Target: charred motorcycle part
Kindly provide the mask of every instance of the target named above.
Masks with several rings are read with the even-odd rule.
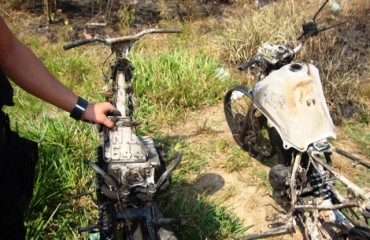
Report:
[[[110,66],[111,74],[108,78],[103,74],[104,80],[107,84],[105,93],[106,101],[110,101],[118,110],[120,114],[109,116],[116,126],[115,131],[102,126],[100,132],[101,143],[98,149],[98,159],[96,164],[89,161],[84,161],[96,171],[97,187],[96,192],[99,211],[99,217],[98,221],[100,239],[116,239],[118,231],[124,226],[124,233],[128,240],[138,237],[142,239],[176,239],[172,231],[166,229],[161,226],[175,222],[164,218],[158,208],[150,207],[149,211],[145,206],[152,206],[154,196],[165,189],[169,182],[171,173],[181,160],[182,154],[177,154],[169,168],[167,169],[161,153],[154,145],[153,138],[137,136],[134,132],[134,127],[139,124],[132,121],[134,106],[134,91],[132,82],[134,69],[127,55],[133,43],[137,41],[146,34],[159,33],[180,33],[179,29],[146,29],[135,35],[112,38],[98,36],[88,39],[79,40],[64,46],[65,50],[92,42],[99,42],[110,46],[115,58]],[[127,219],[121,212],[134,211],[139,215],[133,219]],[[154,219],[161,219],[157,223]],[[147,209],[145,212],[139,209]]]
[[[278,134],[269,134],[269,140],[283,160],[292,167],[288,174],[283,174],[284,165],[271,169],[270,173],[273,190],[288,199],[289,207],[287,214],[301,222],[307,240],[320,238],[335,239],[325,228],[324,224],[329,222],[342,225],[354,230],[353,225],[342,213],[342,208],[348,208],[352,212],[354,207],[359,207],[361,213],[366,216],[368,212],[366,208],[370,200],[369,192],[359,187],[340,174],[334,171],[330,155],[335,152],[369,168],[368,164],[351,155],[335,149],[327,142],[326,138],[335,138],[336,135],[323,92],[318,69],[311,64],[299,63],[291,63],[296,54],[302,47],[307,38],[316,35],[320,32],[343,23],[338,23],[329,27],[317,27],[316,18],[328,1],[326,0],[317,12],[312,20],[303,25],[304,32],[300,38],[300,43],[294,48],[288,45],[277,45],[265,44],[260,47],[256,55],[251,58],[238,69],[242,71],[254,66],[260,70],[257,83],[251,91],[253,102],[244,106],[248,108],[253,107],[253,111],[248,111],[252,118],[246,116],[243,126],[238,133],[239,140],[249,149],[258,138],[254,130],[260,131],[259,122],[254,116],[254,112],[261,112],[267,120],[267,126]],[[252,234],[243,239],[255,239],[271,235],[271,231],[267,230],[264,234]],[[346,196],[340,194],[335,185],[338,180],[348,191]],[[230,90],[225,97],[230,98]],[[284,178],[288,178],[288,183],[284,183]],[[226,118],[228,114],[225,108]],[[291,161],[287,161],[290,157]]]
[[[314,172],[312,172],[308,178],[311,186],[313,189],[313,195],[316,197],[321,197],[324,199],[328,199],[330,198],[332,194],[331,193],[330,188],[326,182],[327,173],[325,172],[320,173]]]
[[[289,180],[291,176],[291,167],[286,166],[281,164],[279,164],[274,166],[270,169],[269,176],[269,181],[272,187],[275,191],[281,191],[286,190],[287,187],[289,183]]]

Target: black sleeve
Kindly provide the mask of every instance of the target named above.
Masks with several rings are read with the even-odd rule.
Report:
[[[5,105],[9,106],[13,106],[14,105],[13,98],[13,89],[8,79],[0,67],[0,109]]]

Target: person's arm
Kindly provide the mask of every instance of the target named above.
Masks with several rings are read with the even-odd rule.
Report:
[[[30,49],[18,40],[11,32],[2,18],[0,16],[0,65],[9,77],[19,86],[33,95],[51,104],[68,112],[72,111],[77,103],[78,97],[76,94],[60,82],[52,75]],[[104,103],[89,103],[81,118],[83,120],[103,124],[110,128],[114,128],[114,123],[107,118],[106,113],[109,112],[113,112],[115,109],[112,104],[106,102]]]

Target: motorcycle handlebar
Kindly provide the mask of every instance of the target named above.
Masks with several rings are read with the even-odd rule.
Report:
[[[81,39],[65,45],[63,47],[64,50],[68,50],[79,46],[84,45],[88,43],[90,43],[96,40],[92,38],[88,39]]]
[[[245,71],[245,70],[253,65],[258,62],[255,58],[250,59],[247,63],[246,63],[242,65],[237,69],[240,71]]]
[[[162,29],[158,29],[152,28],[154,29],[147,29],[140,32],[134,35],[129,36],[117,37],[118,38],[105,39],[105,41],[109,44],[118,43],[116,42],[132,41],[136,41],[142,37],[143,36],[148,34],[161,33],[179,33],[182,31],[179,29],[165,29],[167,28]]]
[[[300,44],[293,49],[293,53],[295,54],[301,50],[303,46],[303,44],[301,41]]]
[[[162,29],[158,29],[152,28],[154,29],[147,29],[140,32],[134,35],[114,38],[95,37],[88,39],[81,39],[65,45],[63,47],[64,50],[66,50],[83,45],[94,42],[101,42],[107,45],[110,45],[115,43],[124,42],[134,42],[138,40],[143,36],[148,34],[161,33],[179,33],[182,31],[179,29],[168,29],[164,28]]]

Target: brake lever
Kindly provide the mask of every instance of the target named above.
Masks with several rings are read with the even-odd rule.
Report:
[[[303,39],[303,41],[308,38],[314,36],[318,35],[319,33],[333,28],[346,23],[348,22],[348,20],[344,21],[340,21],[330,25],[326,26],[317,27],[317,25],[315,21],[312,20],[304,24],[303,25],[303,31],[302,35],[296,40],[300,40]]]
[[[296,40],[300,40],[303,39],[303,41],[309,37],[314,36],[315,36],[319,33],[338,26],[342,24],[349,22],[347,21],[342,21],[332,24],[328,26],[324,26],[320,27],[317,26],[316,19],[319,14],[323,9],[325,6],[329,1],[330,0],[325,0],[325,2],[323,3],[315,14],[313,18],[308,22],[302,25],[303,31],[302,35]]]
[[[299,36],[297,40],[305,39],[312,36],[316,36],[319,32],[319,28],[318,28],[316,23],[315,20],[310,20],[302,25],[303,31],[302,35],[300,37]]]

